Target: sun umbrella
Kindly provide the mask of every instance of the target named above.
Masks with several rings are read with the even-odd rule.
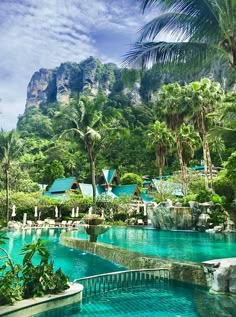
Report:
[[[79,216],[79,207],[77,205],[76,210],[75,217],[78,218]]]
[[[56,205],[55,210],[55,218],[58,218],[58,207]]]
[[[75,208],[72,208],[72,210],[71,217],[74,218],[75,216]]]
[[[16,215],[16,207],[14,204],[12,207],[12,217],[13,219]]]
[[[35,206],[34,217],[37,218],[38,216],[38,208],[39,207]]]

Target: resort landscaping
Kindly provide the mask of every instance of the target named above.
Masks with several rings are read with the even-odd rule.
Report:
[[[17,118],[16,129],[0,130],[0,316],[51,317],[105,316],[212,317],[236,317],[236,63],[236,0],[144,0],[136,1],[140,11],[131,0],[123,1],[89,0],[82,3],[74,1],[38,5],[34,0],[30,5],[27,1],[5,0],[0,6],[1,21],[10,36],[9,45],[3,37],[3,53],[16,52],[18,45],[24,45],[24,53],[29,59],[22,69],[27,68],[32,76],[28,85],[24,113]],[[5,101],[6,82],[11,83],[11,71],[6,69],[12,62],[5,63],[0,65],[0,102]],[[35,54],[34,47],[51,49],[60,37],[60,42],[44,61],[38,58],[36,64],[32,64]],[[8,51],[19,26],[22,31],[30,26],[37,29],[33,32],[28,32]],[[128,52],[122,52],[123,58],[117,56],[128,37],[134,44]],[[132,28],[141,29],[135,43]],[[28,45],[31,34],[38,34],[38,38]],[[18,93],[14,86],[10,93],[12,102],[12,94]],[[76,59],[79,42],[81,56]],[[49,38],[42,40],[41,33]],[[120,60],[121,66],[112,63]],[[32,69],[40,69],[32,75]],[[101,58],[90,56],[90,52]]]

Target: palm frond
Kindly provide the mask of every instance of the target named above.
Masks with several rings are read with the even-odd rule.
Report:
[[[136,65],[142,67],[146,67],[150,66],[155,63],[181,63],[185,64],[189,63],[196,64],[201,63],[206,60],[215,48],[211,47],[207,44],[203,43],[181,42],[169,42],[171,43],[163,42],[147,42],[143,43],[137,42],[132,50],[124,56],[124,65]]]
[[[177,13],[173,12],[169,12],[161,15],[155,18],[148,23],[138,32],[142,35],[140,35],[139,42],[140,42],[148,40],[153,41],[159,34],[162,31],[172,32],[174,28],[175,30],[180,32],[181,33],[181,37],[185,37],[183,36],[189,37],[193,31],[191,26],[193,18],[185,14]]]

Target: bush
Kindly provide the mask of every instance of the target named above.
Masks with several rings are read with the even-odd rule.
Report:
[[[2,263],[0,267],[0,305],[11,304],[25,298],[31,298],[37,296],[43,296],[47,294],[57,294],[69,288],[67,276],[64,275],[60,268],[54,272],[54,265],[53,261],[49,261],[50,254],[43,241],[39,239],[37,241],[22,248],[22,253],[24,256],[22,266],[14,264],[10,257],[5,249],[0,248],[4,255],[0,259]],[[40,261],[38,265],[34,265],[32,260],[36,253],[40,258]],[[0,234],[0,244],[4,243],[5,238],[3,234]]]
[[[139,188],[142,188],[143,182],[142,177],[134,173],[127,173],[125,174],[121,177],[121,182],[123,185],[132,184],[137,184]]]
[[[215,191],[218,195],[223,196],[225,197],[225,201],[227,204],[232,203],[235,197],[235,193],[232,181],[230,181],[228,177],[224,176],[220,176],[215,179],[214,184]]]
[[[212,193],[206,190],[200,190],[196,197],[196,201],[200,203],[208,202],[212,200],[211,199]]]
[[[215,204],[223,204],[224,200],[224,199],[217,194],[213,194],[211,198],[211,201]]]

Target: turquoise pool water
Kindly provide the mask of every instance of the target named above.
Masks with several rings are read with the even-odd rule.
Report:
[[[123,317],[153,317],[151,316],[165,317],[236,317],[236,304],[233,299],[221,296],[215,296],[210,294],[202,288],[192,287],[179,283],[170,283],[168,284],[158,284],[154,286],[143,286],[120,291],[114,291],[95,297],[86,300],[80,308],[79,304],[74,304],[61,309],[56,309],[45,313],[32,316],[33,317],[90,317],[94,316],[99,317],[106,317],[110,316]]]
[[[221,233],[214,234],[197,232],[171,231],[159,231],[155,229],[132,227],[114,227],[98,237],[98,242],[108,243],[117,246],[133,251],[142,253],[146,255],[151,255],[180,260],[199,262],[219,258],[236,257],[236,233],[229,233],[225,234]],[[82,239],[87,239],[87,236],[82,227],[80,232],[72,231],[71,234],[74,237],[78,237]]]
[[[47,245],[51,253],[51,257],[54,261],[56,268],[62,267],[64,273],[69,276],[69,280],[72,281],[77,278],[82,277],[104,273],[123,270],[124,268],[102,258],[92,254],[78,250],[73,249],[63,246],[59,242],[59,237],[62,230],[56,229],[31,229],[19,231],[9,232],[8,231],[7,235],[9,239],[4,247],[9,252],[13,259],[17,263],[22,263],[22,256],[19,255],[22,247],[27,244],[39,238],[43,239],[48,241]]]

